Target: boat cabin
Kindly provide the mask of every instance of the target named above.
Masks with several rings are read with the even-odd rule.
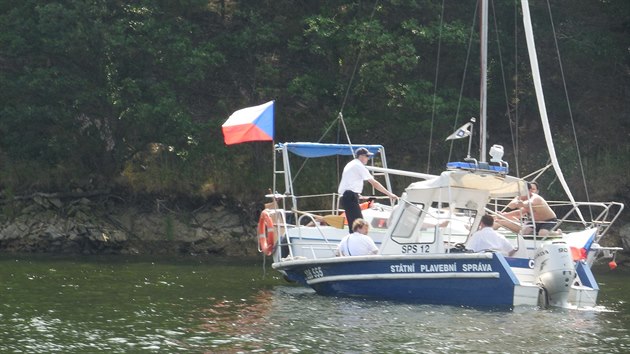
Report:
[[[477,230],[481,216],[486,213],[486,206],[491,198],[511,198],[526,193],[526,185],[523,180],[491,171],[450,170],[444,172],[437,178],[416,182],[409,185],[401,198],[398,206],[394,208],[391,218],[391,225],[381,247],[380,254],[385,255],[395,254],[438,253],[446,252],[456,244],[465,242],[471,230]]]

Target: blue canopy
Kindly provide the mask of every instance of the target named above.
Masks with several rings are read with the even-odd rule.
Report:
[[[292,153],[304,157],[309,158],[331,156],[339,155],[352,156],[354,150],[362,147],[368,149],[371,153],[375,154],[383,151],[383,145],[345,144],[327,144],[319,143],[297,142],[295,143],[280,143],[276,144],[276,149],[281,149],[285,147]]]

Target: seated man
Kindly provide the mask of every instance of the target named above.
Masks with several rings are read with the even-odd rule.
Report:
[[[474,232],[467,242],[466,247],[468,249],[478,252],[489,250],[499,251],[506,256],[511,256],[517,251],[504,236],[498,233],[493,229],[494,219],[489,215],[483,215],[480,222],[478,231]]]
[[[352,227],[353,233],[344,237],[339,244],[335,253],[338,256],[356,256],[376,254],[378,249],[373,240],[367,235],[369,228],[368,224],[362,217],[354,220]]]
[[[516,233],[521,232],[524,234],[531,234],[535,227],[536,234],[543,236],[547,235],[552,228],[557,224],[556,214],[549,206],[545,199],[538,195],[539,188],[537,182],[528,182],[528,195],[518,197],[508,204],[508,208],[516,209],[502,214],[503,218],[497,218],[495,221],[498,226],[503,226]],[[521,226],[520,220],[526,216],[530,216],[530,221]]]

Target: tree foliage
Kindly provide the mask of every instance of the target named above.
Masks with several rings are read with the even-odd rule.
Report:
[[[271,146],[264,142],[225,148],[219,128],[232,111],[276,99],[276,140],[281,141],[346,141],[335,120],[341,111],[354,143],[383,143],[391,154],[390,165],[437,173],[447,159],[465,155],[465,144],[447,144],[442,140],[455,128],[479,113],[477,14],[475,1],[442,2],[433,0],[343,1],[230,0],[48,1],[24,0],[0,4],[0,65],[0,143],[2,187],[17,192],[41,189],[61,190],[86,185],[80,181],[96,179],[109,186],[128,188],[131,192],[194,196],[223,192],[245,197],[269,185]],[[615,174],[630,166],[627,155],[610,164],[616,146],[628,139],[630,59],[626,44],[630,33],[630,3],[624,0],[598,1],[563,1],[531,3],[539,55],[553,128],[558,132],[560,150],[574,150],[573,129],[577,132],[580,150],[592,169],[601,161]],[[520,20],[520,5],[512,0],[493,0],[491,7],[488,110],[492,143],[500,143],[520,159],[510,164],[526,170],[540,167],[543,157],[539,126]],[[621,181],[602,192],[607,197],[628,190],[628,179]],[[566,153],[571,177],[580,174],[573,167],[578,158]],[[594,175],[595,185],[609,182]]]

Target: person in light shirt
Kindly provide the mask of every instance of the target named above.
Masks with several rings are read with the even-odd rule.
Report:
[[[353,232],[352,227],[354,220],[363,217],[359,203],[359,197],[363,189],[364,181],[368,182],[376,189],[394,199],[399,198],[389,191],[379,182],[374,179],[365,166],[373,154],[369,152],[366,148],[358,148],[355,152],[355,158],[346,164],[343,171],[341,180],[338,188],[338,192],[341,196],[341,205],[344,209],[347,220],[348,220],[349,232]]]
[[[476,252],[480,252],[488,250],[498,251],[507,256],[512,256],[516,251],[516,250],[505,237],[497,232],[493,229],[494,219],[489,215],[483,215],[480,222],[478,230],[472,234],[465,247]]]
[[[376,254],[378,249],[371,237],[367,236],[369,225],[364,219],[359,218],[354,221],[352,227],[353,233],[344,237],[339,244],[335,253],[338,256],[358,256]]]

